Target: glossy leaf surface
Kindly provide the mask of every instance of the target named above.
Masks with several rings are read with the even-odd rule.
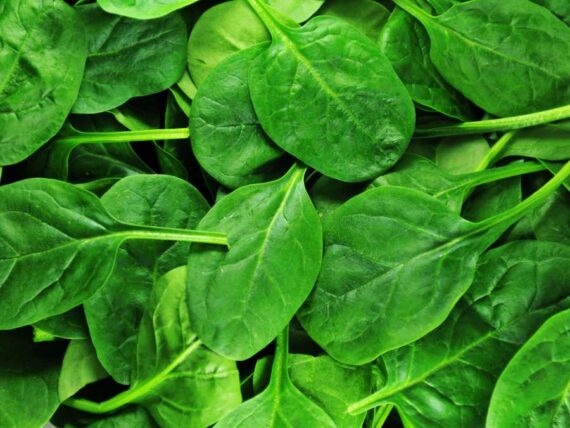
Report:
[[[81,20],[73,8],[61,0],[43,0],[37,1],[12,0],[3,2],[0,6],[0,130],[0,165],[9,165],[23,160],[38,149],[60,130],[76,99],[83,74],[87,53],[86,43]]]
[[[308,295],[314,284],[320,267],[322,250],[322,232],[319,218],[306,192],[303,181],[304,169],[294,166],[287,174],[278,180],[263,184],[244,186],[221,199],[198,225],[200,229],[222,231],[228,235],[230,250],[220,250],[212,246],[192,245],[188,265],[188,299],[191,316],[198,336],[208,347],[226,357],[238,360],[249,358],[271,342],[291,319]]]

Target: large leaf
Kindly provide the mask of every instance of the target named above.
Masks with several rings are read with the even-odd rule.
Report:
[[[389,402],[394,404],[406,420],[417,427],[483,427],[487,407],[497,378],[512,356],[547,318],[562,309],[570,306],[570,281],[565,273],[570,269],[570,248],[557,244],[532,241],[518,241],[493,250],[482,256],[473,285],[452,312],[444,324],[425,337],[414,343],[381,356],[387,375],[387,383],[383,388],[368,399],[351,408],[362,411],[368,407]],[[507,408],[501,407],[502,414]]]
[[[262,393],[244,403],[216,424],[216,428],[255,427],[277,428],[283,427],[330,428],[337,426],[322,408],[318,406],[293,385],[289,377],[288,360],[288,327],[278,337],[277,347],[273,363],[270,383]]]
[[[351,364],[367,363],[384,353],[419,339],[442,323],[461,296],[472,283],[479,255],[500,236],[503,231],[528,209],[512,210],[484,223],[473,223],[466,221],[439,201],[416,190],[387,186],[369,190],[351,199],[324,218],[324,248],[323,264],[316,287],[299,313],[299,319],[311,337],[337,360]],[[415,322],[402,322],[411,319]]]
[[[406,86],[413,100],[421,106],[458,119],[467,120],[473,116],[472,107],[464,97],[447,83],[434,66],[429,56],[430,40],[423,26],[412,17],[400,9],[395,9],[392,13],[379,38],[380,48],[392,63],[396,72]]]
[[[107,14],[95,4],[85,4],[76,8],[84,18],[88,43],[89,53],[85,70],[85,74],[73,112],[87,114],[102,112],[121,105],[131,98],[155,93],[166,89],[176,83],[184,71],[186,60],[186,28],[184,22],[177,13],[151,21],[143,21]]]
[[[125,16],[136,19],[155,19],[167,15],[176,10],[180,9],[197,2],[199,0],[132,0],[128,1],[122,0],[97,0],[98,4],[107,12],[114,14]]]
[[[249,93],[248,74],[251,62],[266,49],[268,44],[264,43],[243,50],[230,56],[216,67],[201,86],[192,105],[190,116],[190,131],[193,152],[200,164],[212,177],[225,186],[231,188],[278,178],[286,171],[291,162],[284,159],[285,153],[271,142],[261,127],[252,105]]]
[[[61,362],[61,356],[57,348],[49,344],[33,344],[30,337],[22,330],[8,332],[0,332],[0,401],[2,405],[0,412],[0,425],[4,428],[37,428],[45,425],[59,406],[58,387],[58,379]]]
[[[9,329],[33,323],[45,318],[63,313],[82,303],[107,281],[114,266],[118,248],[126,239],[176,240],[199,240],[207,242],[220,239],[220,234],[198,233],[194,231],[129,225],[112,218],[93,194],[62,182],[46,179],[29,179],[0,187],[0,329]]]
[[[570,310],[566,310],[550,318],[522,348],[509,363],[507,367],[500,377],[494,390],[488,414],[486,428],[539,428],[564,427],[570,425],[570,410],[569,406],[570,396]]]
[[[256,44],[270,40],[270,36],[264,25],[244,0],[235,0],[222,3],[210,8],[202,15],[193,28],[188,43],[188,67],[193,80],[199,88],[213,69],[223,60],[232,54]]]
[[[195,330],[202,341],[210,348],[224,356],[238,360],[249,358],[271,342],[288,323],[311,291],[319,271],[322,251],[322,236],[319,218],[306,192],[303,180],[305,169],[295,166],[279,180],[263,184],[244,186],[221,199],[198,225],[199,229],[224,231],[228,236],[231,249],[219,251],[213,246],[192,245],[189,259],[188,290],[188,302]]]
[[[271,32],[273,39],[271,46],[254,61],[250,70],[249,80],[252,102],[263,128],[277,145],[325,175],[344,181],[353,182],[373,178],[392,166],[404,152],[413,131],[414,119],[413,105],[407,91],[394,72],[389,62],[371,40],[350,24],[331,16],[317,16],[300,28],[290,26],[258,0],[249,1]]]
[[[438,16],[432,16],[408,0],[395,0],[395,3],[416,17],[426,28],[431,40],[430,58],[444,78],[469,99],[489,113],[499,116],[510,116],[534,112],[568,104],[570,100],[570,63],[567,59],[570,54],[570,28],[546,9],[526,0],[476,0],[458,4]]]
[[[84,305],[92,339],[102,364],[117,382],[126,384],[130,383],[131,366],[136,350],[136,337],[141,318],[154,284],[162,275],[176,267],[186,264],[188,245],[183,243],[161,242],[125,243],[119,252],[115,268],[107,283],[92,297]],[[206,213],[209,207],[202,195],[190,184],[174,177],[155,175],[142,175],[125,178],[114,185],[101,199],[103,205],[115,218],[128,223],[179,228],[194,228]]]
[[[87,51],[82,21],[75,11],[61,0],[11,0],[0,3],[0,165],[8,165],[24,160],[57,133],[62,126],[76,99],[83,74]]]

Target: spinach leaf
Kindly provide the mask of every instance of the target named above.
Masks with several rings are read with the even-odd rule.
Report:
[[[300,28],[288,26],[259,0],[249,1],[271,33],[273,41],[270,47],[253,62],[249,76],[251,99],[263,128],[276,144],[311,167],[332,178],[350,182],[361,181],[372,178],[391,167],[403,153],[411,137],[414,120],[413,105],[405,88],[393,71],[392,67],[373,42],[351,25],[331,16],[317,16]]]
[[[425,337],[409,345],[383,355],[382,360],[387,373],[387,384],[373,395],[350,408],[353,412],[362,411],[371,406],[389,402],[395,404],[399,412],[414,426],[428,427],[451,426],[483,426],[487,407],[497,378],[510,359],[541,324],[553,314],[570,306],[570,293],[568,278],[564,273],[570,268],[570,248],[559,244],[520,240],[487,252],[481,259],[473,285],[452,312],[444,324]]]
[[[77,13],[62,0],[42,1],[11,0],[3,2],[0,6],[0,130],[0,165],[7,165],[22,161],[38,149],[59,131],[72,107],[79,91],[87,54],[87,48],[81,20]]]
[[[570,4],[564,0],[532,0],[533,2],[541,5],[545,7],[551,11],[556,15],[568,25],[570,25]]]
[[[531,217],[532,229],[537,239],[541,240],[558,242],[563,244],[570,245],[570,194],[562,188],[547,199],[543,205],[533,212]]]
[[[223,60],[232,54],[257,44],[271,40],[267,30],[255,13],[247,4],[245,0],[235,0],[219,4],[207,10],[198,20],[192,30],[188,43],[188,66],[191,76],[197,87],[201,86],[211,71]]]
[[[324,410],[333,420],[338,428],[359,428],[363,426],[365,414],[355,416],[347,414],[346,409],[348,405],[356,400],[366,397],[371,391],[379,375],[374,369],[379,370],[371,365],[357,367],[340,364],[326,355],[316,357],[302,354],[289,354],[288,368],[291,381],[299,390]],[[254,376],[254,386],[256,391],[265,389],[269,382],[271,374],[271,361],[267,358],[257,361]]]
[[[0,426],[7,428],[37,428],[45,425],[59,406],[58,387],[58,378],[61,365],[61,355],[57,348],[50,344],[33,344],[30,337],[21,330],[6,332],[0,332],[0,400],[2,407],[0,414]]]
[[[215,428],[233,428],[239,426],[261,426],[271,428],[275,428],[283,426],[301,426],[309,428],[316,428],[335,427],[336,425],[322,408],[318,406],[294,386],[290,378],[288,368],[288,328],[278,335],[277,346],[273,363],[270,383],[266,389],[259,395],[245,402],[218,423]]]
[[[489,152],[489,143],[481,136],[460,136],[445,138],[437,145],[435,155],[435,162],[443,170],[452,174],[463,174],[478,171],[481,164]]]
[[[475,0],[455,5],[443,14],[435,17],[416,6],[409,0],[393,0],[396,4],[418,19],[425,26],[431,41],[430,56],[435,66],[448,82],[469,99],[486,111],[497,116],[512,116],[564,105],[570,103],[570,62],[566,60],[570,52],[570,28],[544,8],[525,0]],[[552,55],[553,50],[559,54]]]
[[[72,396],[84,387],[89,384],[105,378],[108,374],[98,361],[93,344],[88,340],[72,340],[68,346],[64,357],[60,374],[58,388],[59,398],[62,402]]]
[[[322,251],[322,232],[319,218],[306,192],[303,180],[305,169],[295,166],[281,178],[269,183],[244,186],[222,198],[198,225],[199,229],[227,232],[230,247],[229,251],[220,251],[209,245],[192,245],[188,262],[188,303],[195,330],[206,346],[226,357],[238,360],[249,358],[271,342],[290,321],[313,287],[320,268]]]
[[[120,222],[110,215],[93,194],[65,183],[47,179],[29,179],[0,187],[0,314],[0,329],[10,329],[34,323],[40,320],[63,313],[81,304],[106,282],[114,266],[118,248],[125,240],[134,239],[189,241],[201,241],[225,244],[225,236],[218,233],[133,225]]]
[[[567,403],[569,399],[568,385],[570,381],[570,309],[553,316],[534,334],[509,363],[497,382],[490,405],[486,426],[490,428],[531,427],[541,428],[564,426],[570,421],[570,413]]]
[[[76,8],[85,21],[89,52],[84,77],[73,112],[85,114],[102,112],[121,105],[131,98],[155,93],[166,89],[177,82],[184,70],[186,61],[186,27],[180,16],[176,13],[150,21],[141,21],[108,14],[102,10],[95,4],[87,4]],[[122,67],[126,63],[130,64],[128,68]],[[158,68],[161,73],[155,73]]]
[[[564,121],[546,125],[525,129],[518,132],[504,149],[501,153],[501,157],[516,156],[531,157],[544,160],[553,161],[567,160],[570,159],[570,121]]]
[[[281,14],[298,23],[303,22],[307,20],[320,9],[325,2],[325,0],[262,0]]]
[[[251,63],[266,49],[268,44],[264,43],[243,50],[228,57],[213,70],[200,88],[193,103],[190,115],[190,133],[192,140],[192,149],[201,166],[214,178],[224,186],[235,188],[245,185],[275,179],[283,175],[290,165],[284,157],[284,152],[271,142],[261,127],[256,115],[249,95],[248,74]]]
[[[427,32],[420,23],[407,13],[397,8],[392,13],[382,32],[378,41],[382,51],[391,62],[396,72],[405,85],[414,101],[421,107],[438,112],[456,119],[467,120],[475,115],[470,104],[461,94],[448,84],[438,71],[429,56],[430,42]]]
[[[380,32],[388,19],[390,12],[381,4],[372,0],[354,0],[350,3],[343,0],[327,0],[317,13],[320,15],[328,15],[337,17],[342,19],[356,27],[363,33],[367,35],[371,40],[375,41],[378,39]]]
[[[570,163],[565,166],[567,173],[560,173],[546,185],[519,205],[480,223],[467,222],[436,199],[415,190],[390,186],[373,189],[354,197],[324,219],[324,252],[321,272],[315,288],[298,315],[302,325],[313,339],[335,359],[348,364],[363,364],[371,361],[386,352],[408,344],[424,336],[443,322],[460,297],[472,283],[478,258],[507,228],[539,205],[559,187],[570,172]],[[401,323],[413,317],[415,323]]]
[[[466,219],[475,222],[484,220],[502,212],[506,211],[521,202],[522,198],[521,177],[514,177],[502,181],[485,185],[480,188],[472,195],[467,200],[462,209],[462,216]]]
[[[136,351],[136,338],[141,318],[154,284],[165,273],[187,262],[188,244],[167,242],[126,242],[119,251],[113,271],[109,279],[84,305],[92,339],[102,364],[118,383],[130,384],[131,365]],[[120,181],[102,196],[101,202],[111,215],[125,223],[191,229],[195,227],[208,210],[208,204],[199,192],[190,184],[174,177],[155,175],[140,175],[126,178]]]
[[[143,409],[137,406],[137,408],[124,411],[92,423],[87,426],[87,428],[156,428],[156,425],[148,413]]]
[[[155,18],[159,18],[172,13],[172,12],[197,2],[199,0],[170,0],[166,1],[156,0],[131,0],[126,2],[123,0],[97,0],[100,7],[109,13],[120,15],[140,20],[151,19],[156,22]]]
[[[34,324],[34,327],[55,337],[70,339],[89,339],[89,333],[84,312],[80,306],[60,315],[44,319]]]
[[[441,170],[432,162],[427,159],[414,155],[405,155],[389,173],[379,177],[370,184],[370,188],[385,186],[400,186],[419,190],[438,199],[454,211],[460,213],[467,192],[479,185],[525,174],[543,170],[542,165],[530,163],[520,164],[518,163],[467,174],[453,175]],[[520,184],[516,199],[520,202]],[[488,200],[481,196],[481,204],[485,204]],[[487,196],[496,196],[502,194],[498,192]],[[480,211],[478,207],[473,207],[472,211]],[[474,216],[479,220],[486,216]],[[508,184],[509,189],[513,186]]]

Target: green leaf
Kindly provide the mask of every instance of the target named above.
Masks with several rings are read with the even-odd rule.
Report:
[[[443,139],[438,145],[436,149],[435,163],[443,170],[452,174],[461,174],[473,172],[478,170],[481,163],[485,158],[489,151],[489,143],[481,135],[467,136],[451,137]]]
[[[521,130],[517,133],[501,153],[501,157],[516,156],[530,157],[550,161],[558,161],[570,159],[570,121],[563,121],[541,126]]]
[[[325,0],[262,0],[272,8],[293,21],[297,23],[303,22],[309,19],[313,15],[325,4]]]
[[[570,4],[565,0],[531,0],[535,3],[542,5],[548,9],[562,20],[568,25],[570,25]]]
[[[98,5],[107,12],[113,14],[125,16],[131,18],[142,20],[152,19],[156,23],[156,19],[172,13],[176,10],[180,9],[197,2],[199,0],[131,0],[127,1],[123,0],[97,0]]]
[[[189,259],[188,292],[189,308],[196,332],[205,345],[224,356],[238,360],[248,359],[269,344],[288,323],[311,291],[319,271],[322,251],[322,232],[319,218],[306,192],[303,180],[305,169],[295,166],[279,180],[263,184],[244,186],[222,198],[203,219],[198,227],[204,230],[217,230],[227,233],[231,249],[220,251],[212,246],[192,245]]]
[[[522,196],[521,177],[514,177],[502,181],[485,185],[478,189],[466,202],[462,211],[462,215],[465,219],[476,222],[490,218],[499,213],[506,211],[521,202]]]
[[[384,186],[400,186],[419,190],[438,199],[454,211],[460,213],[465,196],[469,191],[482,184],[491,183],[508,178],[543,170],[542,166],[536,163],[514,164],[466,174],[453,175],[445,172],[429,160],[415,155],[405,155],[390,172],[375,179],[369,186],[370,188]],[[482,213],[482,208],[486,209],[485,213],[493,211],[487,204],[488,200],[483,197],[478,197],[476,202],[471,201],[472,205],[471,211],[477,220],[483,219],[492,216],[484,214],[476,217],[475,212]],[[516,199],[520,203],[520,184],[517,192],[516,186],[512,190],[512,185],[507,185],[509,192],[508,196],[516,192],[516,196],[508,200]],[[500,205],[502,192],[491,191],[486,195],[494,197],[493,201]],[[508,206],[501,207],[495,212],[500,212],[517,204],[509,204]]]
[[[59,131],[74,103],[80,86],[86,59],[87,51],[82,21],[74,9],[61,0],[43,1],[11,0],[0,3],[0,130],[0,165],[7,165],[22,161],[38,149]]]
[[[184,22],[179,15],[175,13],[168,16],[150,21],[141,21],[108,14],[94,4],[87,4],[76,8],[84,18],[89,50],[84,78],[73,111],[75,113],[89,114],[101,112],[117,107],[132,98],[156,93],[164,90],[176,83],[184,71],[186,60],[186,28]]]
[[[201,86],[193,103],[190,115],[190,131],[193,152],[202,167],[214,178],[223,185],[230,188],[236,188],[244,185],[273,180],[281,176],[290,167],[291,161],[285,158],[282,150],[271,142],[261,127],[252,105],[249,93],[248,74],[251,63],[266,49],[268,44],[264,43],[241,51],[228,57],[213,70]]]
[[[565,189],[560,189],[547,199],[543,205],[534,211],[531,217],[532,229],[537,239],[541,240],[558,242],[563,244],[570,245],[570,194]]]
[[[487,407],[497,378],[512,356],[547,318],[562,309],[570,306],[570,293],[566,273],[570,267],[570,248],[559,244],[530,241],[519,241],[494,249],[482,256],[473,285],[457,305],[443,325],[416,342],[385,354],[382,358],[387,375],[387,384],[369,398],[349,408],[353,411],[363,411],[369,407],[390,402],[395,404],[400,414],[415,427],[483,427]],[[507,409],[502,406],[501,414]]]
[[[290,354],[288,364],[289,374],[293,385],[314,402],[320,406],[333,420],[338,428],[362,428],[365,416],[364,414],[354,416],[347,413],[346,409],[349,404],[370,394],[377,376],[372,365],[356,367],[342,364],[325,355],[315,357],[310,355]],[[256,390],[265,389],[269,381],[271,368],[269,359],[257,360],[254,376],[254,386],[256,382],[255,377],[264,377],[257,380]]]
[[[328,176],[342,181],[355,182],[373,178],[393,165],[403,153],[411,137],[414,121],[414,110],[410,97],[388,61],[371,40],[350,24],[331,16],[317,16],[300,28],[283,25],[259,0],[249,0],[251,4],[268,27],[273,37],[272,45],[254,61],[250,70],[249,80],[252,102],[263,128],[276,144],[311,167]]]
[[[59,381],[58,391],[60,400],[63,401],[72,396],[84,387],[89,384],[108,377],[108,375],[97,359],[96,352],[90,340],[72,340],[69,344],[63,360]]]
[[[34,324],[34,327],[38,328],[44,332],[56,337],[68,339],[89,339],[89,333],[83,309],[84,308],[78,307],[59,315],[44,319]]]
[[[328,15],[340,18],[354,26],[374,41],[378,39],[380,32],[388,19],[390,12],[381,4],[372,0],[354,0],[350,2],[343,0],[327,0],[317,13],[320,15]]]
[[[165,273],[187,262],[188,244],[167,242],[132,242],[124,245],[119,251],[114,270],[106,284],[84,304],[92,339],[102,364],[117,382],[125,384],[130,383],[131,366],[136,350],[136,337],[142,315],[154,284]],[[198,190],[188,183],[174,177],[157,175],[141,175],[125,178],[114,185],[101,199],[103,205],[111,215],[121,221],[133,224],[193,229],[210,208]]]
[[[270,383],[262,393],[244,403],[216,424],[215,428],[256,427],[265,427],[269,428],[288,427],[324,428],[337,426],[324,410],[312,401],[293,385],[289,376],[288,367],[288,328],[278,336],[277,347],[273,363]]]
[[[188,66],[191,76],[197,87],[200,87],[210,73],[219,63],[232,54],[262,42],[269,41],[271,37],[264,25],[244,0],[236,0],[222,3],[208,9],[198,20],[192,30],[188,43]]]
[[[430,41],[427,33],[421,24],[408,14],[399,9],[395,9],[384,27],[378,40],[381,50],[391,62],[396,72],[405,85],[414,101],[422,107],[439,112],[450,117],[462,120],[469,120],[474,114],[472,106],[459,92],[449,85],[437,70],[429,57]]]
[[[422,23],[430,36],[431,44],[430,57],[438,70],[448,82],[485,111],[497,116],[511,116],[534,112],[568,104],[570,100],[570,62],[566,59],[570,54],[570,28],[544,8],[525,0],[475,0],[455,5],[443,14],[436,17],[432,16],[408,0],[395,0],[395,3],[410,13]],[[552,55],[553,50],[559,54]]]
[[[472,283],[478,258],[507,228],[541,204],[562,185],[570,172],[570,162],[553,179],[532,195],[516,206],[479,223],[468,222],[437,200],[416,190],[387,186],[369,190],[352,198],[324,219],[324,252],[321,272],[315,289],[298,314],[299,320],[312,338],[335,359],[348,364],[364,364],[387,352],[417,340],[441,324],[449,314],[455,304]],[[413,318],[415,323],[401,322]]]
[[[92,423],[87,426],[87,428],[156,428],[156,425],[148,413],[143,409],[137,406],[136,408],[125,411],[108,417]]]
[[[30,337],[21,330],[7,332],[0,332],[0,401],[2,405],[0,412],[0,425],[4,428],[37,428],[45,425],[59,406],[58,387],[58,379],[61,363],[61,356],[57,348],[50,344],[33,344]]]
[[[224,235],[184,230],[131,225],[121,222],[110,216],[93,194],[62,182],[46,179],[29,179],[0,187],[0,329],[10,329],[34,323],[40,320],[63,313],[81,304],[106,282],[114,267],[118,248],[126,239],[172,240],[196,240],[225,243]]]
[[[548,319],[514,357],[500,377],[494,390],[486,425],[489,428],[543,428],[567,426],[570,422],[570,412],[568,404],[570,397],[569,389],[570,379],[570,310],[566,310]]]

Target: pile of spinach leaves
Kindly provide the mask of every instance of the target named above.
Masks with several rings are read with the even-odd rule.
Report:
[[[531,428],[570,427],[570,5],[564,0],[0,0],[0,427],[130,428],[283,427]]]

